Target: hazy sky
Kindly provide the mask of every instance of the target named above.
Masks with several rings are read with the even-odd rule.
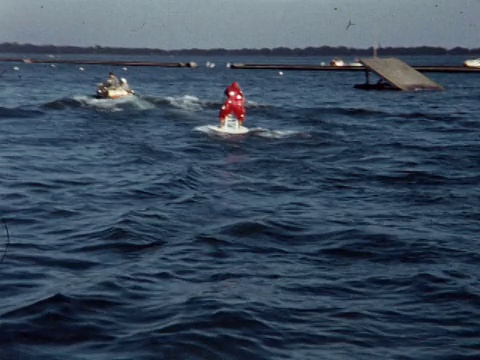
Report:
[[[343,46],[357,48],[368,48],[378,43],[382,46],[428,46],[480,48],[480,0],[0,0],[0,43],[11,42],[39,44],[90,46],[146,47],[164,49],[259,48],[324,46]]]

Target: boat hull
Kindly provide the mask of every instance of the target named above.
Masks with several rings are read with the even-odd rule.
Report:
[[[464,62],[464,66],[467,67],[469,67],[480,68],[480,58],[476,58],[478,59],[473,59],[467,60]]]
[[[96,93],[96,97],[102,99],[116,99],[126,97],[133,96],[133,93],[121,88],[113,89],[108,89],[104,87],[98,87]]]

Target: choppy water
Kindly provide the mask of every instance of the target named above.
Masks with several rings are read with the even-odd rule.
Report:
[[[480,74],[427,74],[448,90],[422,93],[365,92],[351,88],[364,80],[361,73],[292,72],[229,70],[224,65],[234,58],[197,59],[197,69],[144,68],[112,69],[128,79],[138,98],[117,101],[93,99],[95,87],[111,69],[101,66],[58,65],[0,64],[0,211],[10,233],[0,232],[0,255],[7,250],[0,272],[0,359],[299,359],[480,359],[480,114]],[[215,124],[224,87],[236,79],[243,88],[247,99],[247,135],[223,137],[205,131],[205,125]],[[462,58],[410,58],[409,63],[461,63]],[[254,59],[248,61],[310,63],[312,59]],[[206,60],[216,62],[216,68],[204,67]]]

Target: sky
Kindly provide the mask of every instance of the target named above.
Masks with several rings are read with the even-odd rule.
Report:
[[[197,48],[201,49],[224,48],[228,49],[285,47],[298,48],[329,46],[336,47],[341,46],[364,49],[374,46],[391,47],[439,46],[449,49],[456,47],[480,48],[480,0],[0,0],[0,43],[10,42],[41,45],[102,46],[136,48],[151,48],[168,50]]]

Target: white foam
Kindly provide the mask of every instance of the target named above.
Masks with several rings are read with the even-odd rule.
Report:
[[[110,99],[98,99],[94,97],[81,95],[83,96],[74,96],[73,99],[77,101],[86,106],[104,110],[113,111],[111,112],[119,111],[123,111],[123,109],[118,107],[119,101],[123,99],[114,100]]]
[[[185,96],[177,97],[166,97],[166,100],[172,105],[179,108],[187,110],[198,110],[202,108],[199,98],[195,96],[187,95],[183,95]]]
[[[209,127],[212,125],[200,125],[202,126],[198,126],[193,129],[196,131],[197,131],[205,133],[211,133],[214,131]]]
[[[248,134],[253,136],[257,136],[270,139],[281,139],[291,137],[311,137],[308,133],[302,131],[290,130],[273,130],[260,127],[253,128],[248,128]],[[215,130],[216,125],[202,125],[194,128],[195,131],[197,131],[209,134],[217,134],[222,135],[221,132]],[[223,135],[233,135],[226,132]],[[241,134],[236,135],[244,135],[245,133]]]
[[[203,126],[198,126],[193,129],[197,131],[209,134],[221,136],[226,137],[239,136],[246,135],[249,131],[249,129],[243,127],[236,130],[232,129],[231,131],[223,130],[222,130],[216,125],[201,125]]]
[[[144,110],[154,109],[156,106],[150,102],[137,96],[133,96],[132,98],[131,96],[131,102],[136,105],[139,109]]]
[[[292,130],[273,130],[262,128],[255,128],[250,130],[252,132],[261,137],[275,139],[280,139],[284,138],[300,136],[305,136],[306,134],[304,132]]]

